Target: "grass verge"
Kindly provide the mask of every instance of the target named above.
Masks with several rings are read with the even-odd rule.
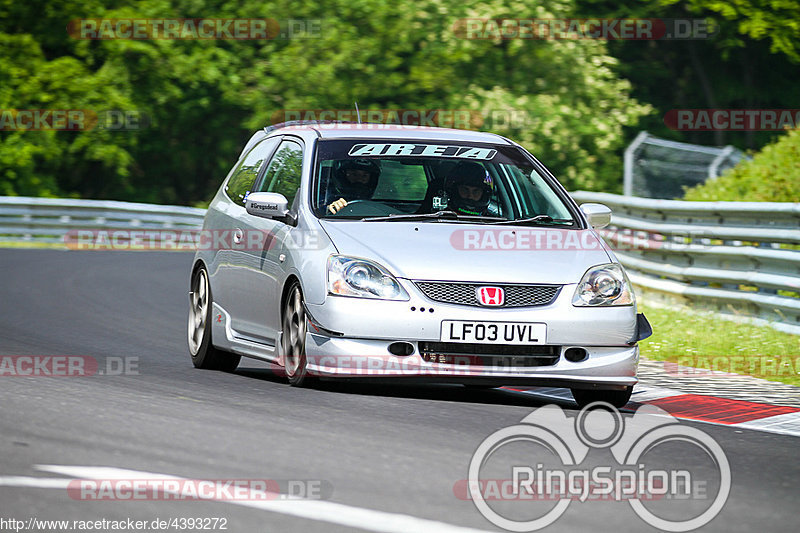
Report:
[[[51,249],[67,249],[66,245],[60,242],[54,243],[27,241],[0,241],[0,248],[28,248]]]
[[[712,374],[729,372],[752,376],[793,385],[800,386],[800,336],[778,331],[769,327],[737,322],[721,318],[717,315],[683,308],[674,309],[648,306],[639,304],[639,311],[645,313],[654,330],[654,335],[640,343],[641,354],[652,360],[667,361],[686,366],[711,370]]]

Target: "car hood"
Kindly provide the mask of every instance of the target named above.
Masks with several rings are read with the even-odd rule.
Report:
[[[397,277],[415,280],[437,280],[518,283],[536,283],[559,284],[577,283],[590,266],[611,262],[600,238],[593,230],[569,230],[538,226],[495,226],[442,222],[386,222],[330,221],[320,220],[321,224],[332,240],[339,253],[372,260],[386,267]]]

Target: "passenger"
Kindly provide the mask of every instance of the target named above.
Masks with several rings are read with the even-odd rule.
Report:
[[[487,170],[480,164],[468,161],[461,161],[450,172],[445,180],[445,191],[448,196],[448,202],[447,209],[462,214],[481,216],[495,214],[490,212],[489,203],[493,193],[493,181]]]

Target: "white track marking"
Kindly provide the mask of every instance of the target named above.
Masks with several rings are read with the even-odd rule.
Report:
[[[796,412],[768,417],[752,421],[736,424],[736,426],[745,428],[800,437],[800,412]]]
[[[222,503],[226,503],[341,525],[381,533],[406,533],[412,531],[423,531],[437,533],[479,533],[485,531],[412,516],[356,507],[328,501],[296,498],[294,499],[226,500],[210,500]],[[125,479],[187,479],[163,474],[108,467],[48,465],[36,465],[35,469],[67,476],[76,479],[100,479],[104,480]],[[0,486],[5,486],[66,489],[72,479],[11,476],[4,477],[0,476]],[[262,491],[252,491],[260,493],[262,497],[275,495]],[[172,494],[180,495],[179,490]]]
[[[638,384],[633,388],[633,393],[631,397],[631,401],[643,403],[668,397],[682,395],[686,393],[676,390],[665,388]]]
[[[60,478],[44,478],[17,476],[0,476],[0,486],[19,487],[41,488],[52,489],[66,489],[72,480]]]
[[[641,402],[646,402],[668,397],[685,394],[684,392],[665,388],[636,384],[630,401]],[[518,390],[510,387],[505,390],[551,399],[565,401],[573,401],[573,397],[569,389],[563,388],[539,387],[532,387],[525,390]]]
[[[527,390],[517,391],[522,393],[540,396],[562,400],[570,401],[574,400],[569,389],[546,387],[532,387]]]

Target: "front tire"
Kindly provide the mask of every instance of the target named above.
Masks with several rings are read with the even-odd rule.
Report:
[[[623,408],[629,401],[632,394],[633,387],[629,386],[622,390],[581,389],[571,389],[572,394],[575,401],[581,409],[582,408],[597,401],[609,403],[616,408]]]
[[[197,368],[231,372],[236,369],[242,357],[218,349],[212,344],[211,321],[213,302],[206,268],[202,266],[195,271],[192,277],[188,323],[188,343],[193,365]]]
[[[297,387],[307,386],[311,381],[307,367],[307,359],[305,349],[306,325],[306,319],[302,293],[299,282],[295,281],[289,288],[284,305],[282,317],[282,332],[281,339],[284,368],[290,385]]]

